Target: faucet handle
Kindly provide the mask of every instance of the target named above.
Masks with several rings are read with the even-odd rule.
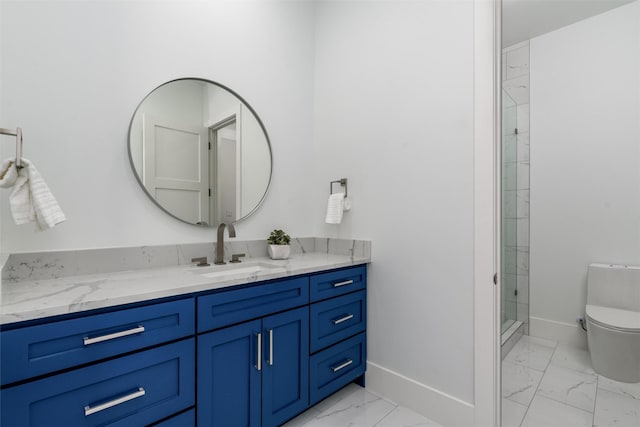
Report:
[[[238,258],[243,257],[247,256],[243,253],[239,254],[232,254],[232,258],[230,262],[233,263],[239,263],[242,261]]]
[[[199,267],[204,267],[209,266],[211,265],[207,262],[207,258],[205,257],[199,257],[197,258],[192,258],[191,262],[195,262],[199,263],[196,265]]]

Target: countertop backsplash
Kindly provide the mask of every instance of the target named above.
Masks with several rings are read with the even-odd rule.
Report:
[[[215,256],[215,242],[169,245],[76,250],[10,254],[6,260],[2,269],[2,282],[15,282],[54,279],[82,275],[167,267],[192,264],[191,259],[206,256],[211,264]],[[371,241],[361,240],[304,237],[291,239],[291,254],[324,253],[371,259]],[[267,240],[231,240],[224,243],[225,260],[229,260],[232,254],[245,253],[246,259],[267,257]]]

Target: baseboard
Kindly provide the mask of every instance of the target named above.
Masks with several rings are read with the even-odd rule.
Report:
[[[531,316],[530,319],[530,336],[538,337],[553,340],[583,349],[587,349],[587,335],[576,322],[576,324],[569,324],[548,319],[539,318]]]
[[[367,389],[398,404],[408,408],[447,427],[467,427],[474,424],[474,409],[473,405],[404,376],[393,371],[368,361],[367,363],[366,382]]]

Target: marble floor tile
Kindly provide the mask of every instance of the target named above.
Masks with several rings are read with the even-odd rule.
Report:
[[[357,384],[351,383],[338,391],[317,403],[312,408],[319,412],[322,412],[341,401],[347,398],[354,393],[358,393],[365,390]]]
[[[407,408],[400,406],[398,406],[379,422],[374,427],[442,427],[441,425]]]
[[[589,412],[558,402],[540,395],[536,395],[529,408],[522,423],[521,427],[592,427],[593,414]]]
[[[366,391],[365,389],[360,388],[351,393],[347,394],[333,405],[324,410],[303,426],[307,427],[373,427],[392,411],[397,407],[394,404]]]
[[[541,427],[548,426],[559,427],[582,426],[607,427],[640,427],[640,383],[625,383],[612,380],[596,374],[591,365],[589,351],[562,344],[557,345],[547,366],[531,400],[527,406],[527,398],[532,388],[525,388],[529,379],[533,384],[535,379],[526,377],[536,371],[530,368],[540,361],[534,356],[526,356],[525,351],[530,349],[534,352],[538,351],[540,346],[554,347],[554,342],[530,338],[525,336],[517,345],[516,353],[508,355],[503,363],[503,372],[502,427]],[[530,370],[523,370],[526,366]]]
[[[501,427],[519,427],[521,424],[528,408],[527,406],[517,403],[508,399],[502,398],[502,410]]]
[[[301,427],[305,426],[318,416],[321,412],[315,406],[308,409],[304,412],[283,425],[282,427]]]
[[[616,427],[636,427],[640,426],[640,401],[631,397],[601,389],[598,389],[593,423],[595,427],[615,426]]]
[[[353,383],[351,383],[333,394],[322,400],[282,426],[285,427],[298,427],[305,426],[324,411],[353,394],[363,389],[359,386]]]
[[[529,405],[543,376],[543,372],[510,362],[505,360],[502,364],[502,397],[524,405]]]
[[[597,376],[552,365],[550,365],[545,373],[541,382],[538,387],[537,394],[578,408],[593,413],[595,400],[597,384]]]
[[[338,391],[317,403],[315,405],[283,425],[283,427],[298,427],[305,426],[324,411],[353,394],[358,392],[363,389],[359,386],[353,383],[351,383]]]
[[[551,341],[527,336],[523,336],[519,342],[514,346],[505,359],[505,361],[520,365],[540,371],[544,371],[549,363],[555,350],[555,343]]]
[[[599,374],[598,379],[598,388],[624,395],[637,400],[640,402],[640,383],[626,383],[613,380],[607,378]]]
[[[568,346],[563,344],[559,344],[551,360],[551,365],[558,366],[594,375],[596,374],[592,367],[589,351]]]

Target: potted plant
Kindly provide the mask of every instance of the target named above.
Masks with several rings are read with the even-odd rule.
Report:
[[[282,230],[276,229],[271,232],[271,233],[267,240],[268,244],[268,252],[271,259],[287,259],[290,254],[290,236]]]

